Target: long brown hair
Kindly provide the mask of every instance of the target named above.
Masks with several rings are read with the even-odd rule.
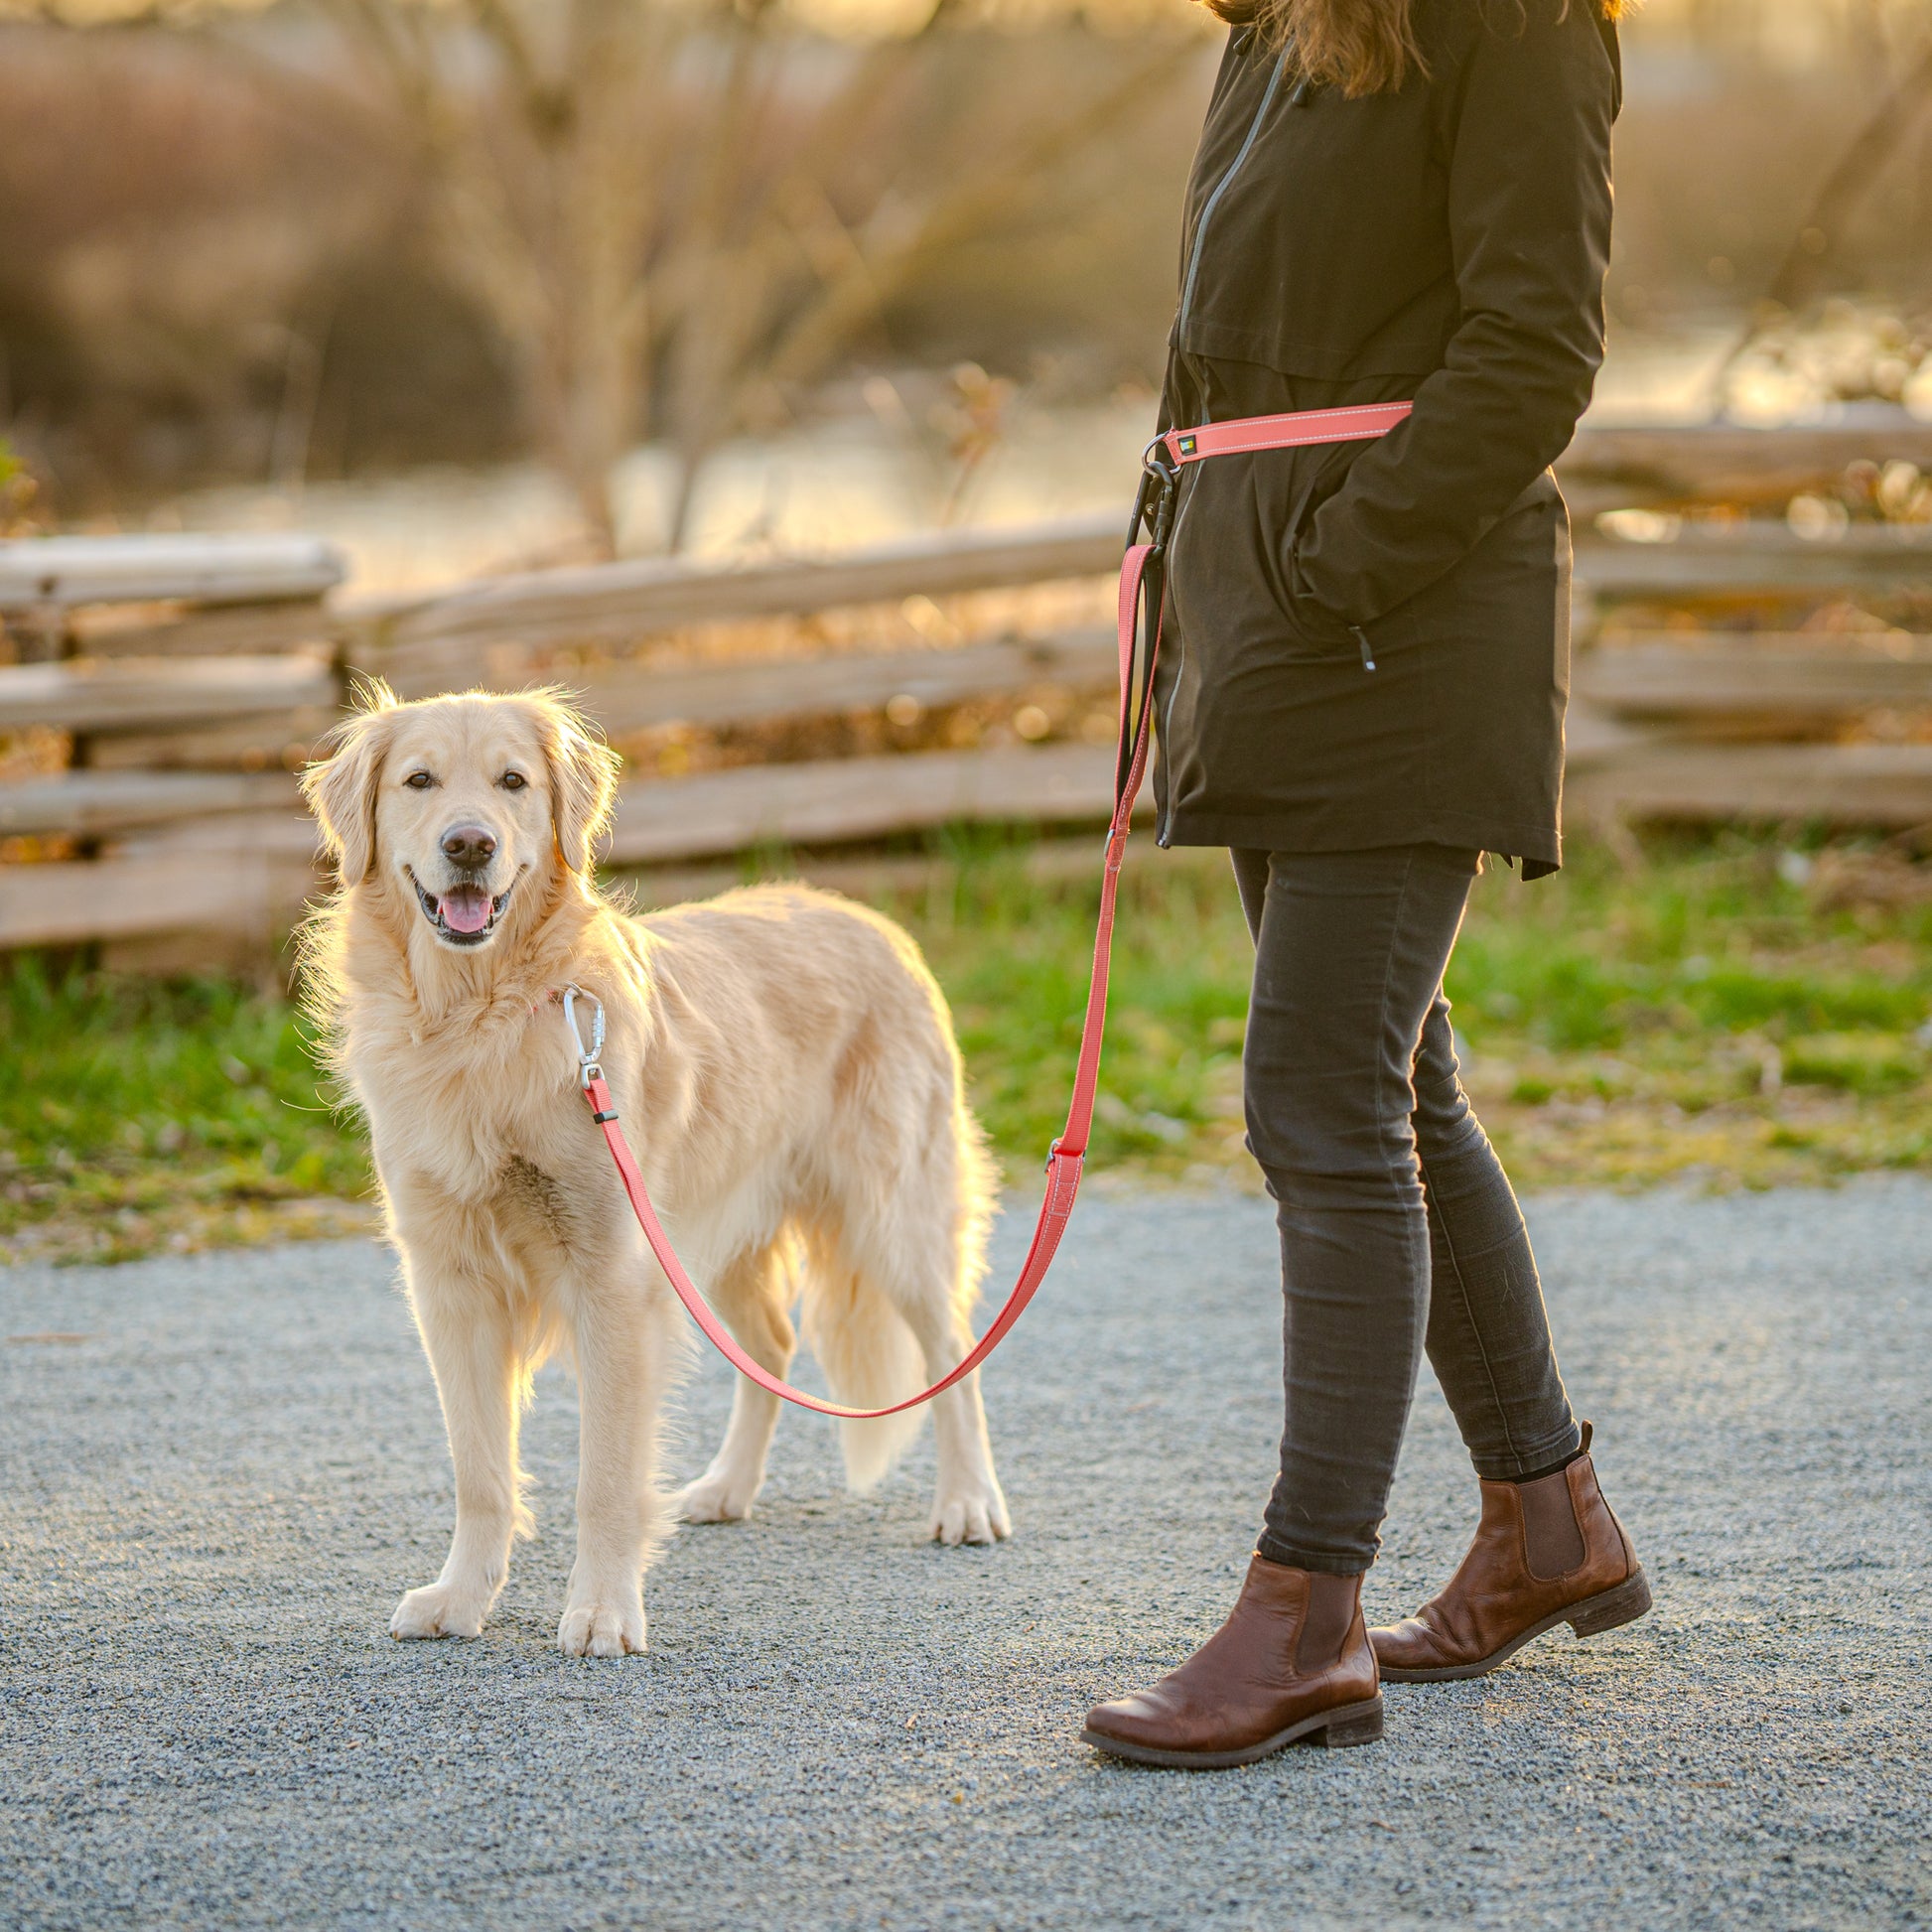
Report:
[[[1204,0],[1210,9],[1228,23],[1255,24],[1264,40],[1276,46],[1292,45],[1295,70],[1318,85],[1337,85],[1349,98],[1398,88],[1411,69],[1425,68],[1412,23],[1414,0]],[[1586,0],[1611,19],[1625,12],[1625,0]]]

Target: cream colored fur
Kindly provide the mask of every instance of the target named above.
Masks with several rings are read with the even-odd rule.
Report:
[[[504,1582],[512,1538],[526,1529],[517,1423],[537,1363],[560,1346],[572,1357],[582,1390],[577,1553],[558,1637],[565,1653],[616,1657],[644,1647],[641,1578],[665,1516],[656,1484],[660,1412],[689,1344],[689,1325],[640,1234],[581,1094],[555,992],[573,982],[603,1000],[610,1023],[603,1062],[654,1202],[688,1269],[753,1358],[783,1375],[794,1357],[793,1307],[838,1398],[877,1407],[945,1374],[970,1346],[992,1183],[943,999],[908,935],[869,909],[801,887],[765,887],[634,919],[594,890],[591,852],[610,810],[616,761],[553,694],[468,694],[403,705],[377,686],[303,783],[340,871],[340,891],[309,925],[304,948],[308,1000],[327,1027],[333,1064],[366,1115],[391,1237],[440,1395],[455,1468],[456,1529],[441,1576],[402,1597],[390,1626],[397,1637],[477,1635]],[[990,1542],[1010,1529],[974,1376],[933,1402],[938,1467],[930,1530],[943,1543]],[[759,1490],[779,1403],[740,1377],[723,1447],[675,1505],[687,1522],[744,1518]],[[880,1478],[918,1427],[920,1411],[888,1423],[840,1424],[853,1488]],[[449,890],[468,881],[502,901],[493,928],[467,943],[435,923]]]

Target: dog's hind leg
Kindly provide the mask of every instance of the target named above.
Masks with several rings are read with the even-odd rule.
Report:
[[[677,1517],[688,1523],[713,1523],[746,1519],[764,1480],[767,1456],[781,1405],[780,1400],[739,1374],[736,1381],[730,1419],[720,1449],[707,1470],[680,1493],[674,1506]],[[791,1271],[783,1242],[762,1249],[750,1251],[719,1275],[708,1298],[739,1343],[759,1365],[781,1380],[788,1374],[797,1339],[789,1313]]]
[[[974,1344],[967,1312],[971,1293],[962,1290],[961,1271],[979,1265],[974,1243],[948,1238],[950,1230],[937,1216],[912,1204],[935,1198],[930,1189],[895,1189],[872,1217],[849,1214],[842,1240],[873,1294],[855,1297],[855,1310],[863,1311],[874,1294],[906,1325],[922,1356],[926,1382],[937,1381],[957,1366]],[[995,1469],[977,1372],[932,1401],[937,1468],[935,1494],[929,1526],[932,1537],[946,1545],[991,1543],[1010,1534],[1010,1516]]]
[[[995,1470],[977,1371],[932,1401],[937,1470],[929,1528],[932,1538],[946,1545],[991,1543],[1012,1533],[1007,1504]],[[936,1295],[896,1298],[925,1356],[928,1379],[935,1381],[950,1372],[969,1353],[974,1341],[967,1321]]]

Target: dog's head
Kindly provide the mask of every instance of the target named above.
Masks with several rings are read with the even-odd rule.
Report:
[[[302,782],[345,890],[381,886],[418,914],[435,943],[464,951],[487,947],[519,897],[545,900],[562,873],[585,874],[611,809],[619,760],[553,692],[501,696],[478,692],[402,704],[376,684],[336,734],[333,755],[304,771]]]

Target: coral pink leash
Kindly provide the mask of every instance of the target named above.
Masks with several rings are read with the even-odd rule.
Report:
[[[677,1297],[705,1335],[737,1370],[762,1389],[802,1408],[846,1420],[875,1420],[922,1405],[973,1373],[1016,1325],[1049,1271],[1077,1197],[1096,1099],[1120,871],[1150,748],[1155,674],[1162,624],[1162,563],[1172,518],[1174,480],[1181,467],[1212,456],[1373,439],[1407,418],[1412,405],[1399,403],[1249,419],[1167,433],[1149,446],[1120,576],[1117,615],[1120,692],[1115,803],[1106,840],[1100,909],[1074,1082],[1065,1125],[1048,1153],[1046,1190],[1028,1254],[1009,1298],[978,1343],[950,1373],[919,1393],[887,1407],[860,1410],[818,1398],[769,1373],[744,1351],[692,1282],[656,1215],[599,1061],[606,1030],[602,1005],[574,985],[563,992],[564,1015],[578,1058],[580,1083],[646,1240]],[[586,1043],[574,1013],[579,998],[595,1006],[592,1038]],[[1137,640],[1147,639],[1145,662],[1137,664]],[[1138,541],[1145,522],[1153,540]]]

